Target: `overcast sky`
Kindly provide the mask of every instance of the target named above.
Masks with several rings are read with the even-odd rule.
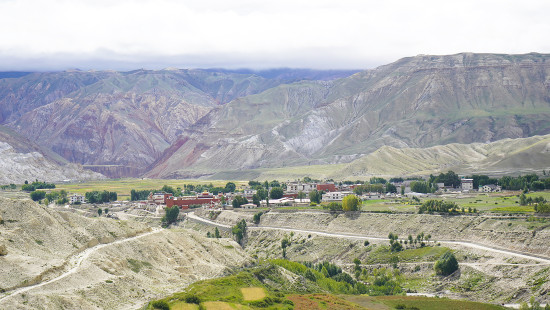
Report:
[[[0,71],[15,70],[113,69],[120,70],[141,68],[158,69],[167,67],[190,68],[222,67],[227,68],[257,68],[291,67],[329,69],[366,69],[418,54],[451,54],[463,52],[511,53],[550,52],[550,1],[504,1],[443,1],[439,0],[427,1],[405,0],[401,1],[291,0],[262,1],[258,0],[196,0],[187,1],[165,0],[0,0]]]

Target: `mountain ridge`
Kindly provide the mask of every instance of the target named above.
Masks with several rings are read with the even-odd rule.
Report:
[[[534,53],[519,55],[461,53],[453,55],[422,55],[404,58],[377,68],[358,72],[344,78],[328,80],[301,80],[290,83],[280,77],[319,76],[316,71],[284,70],[268,73],[278,78],[268,79],[253,73],[246,74],[192,69],[138,70],[123,72],[109,71],[30,74],[17,78],[0,79],[0,122],[9,126],[41,146],[52,150],[66,159],[105,173],[112,177],[140,176],[164,178],[185,175],[205,176],[222,171],[349,163],[387,145],[397,148],[422,148],[453,143],[491,142],[507,138],[520,138],[550,134],[550,55]],[[327,72],[327,77],[334,76],[335,72]]]
[[[550,55],[537,54],[515,55],[502,55],[465,53],[445,56],[421,56],[404,58],[393,63],[324,84],[320,82],[301,82],[288,85],[281,85],[258,94],[237,99],[212,111],[201,121],[192,126],[179,138],[185,141],[178,150],[169,149],[173,154],[163,154],[162,165],[153,168],[145,175],[153,177],[178,176],[177,170],[196,171],[197,175],[222,168],[238,171],[262,167],[293,166],[320,164],[345,163],[374,151],[385,145],[397,147],[425,147],[456,142],[460,143],[489,142],[507,138],[517,138],[550,133],[550,126],[547,121],[550,116],[550,61]],[[200,143],[200,157],[193,152]]]

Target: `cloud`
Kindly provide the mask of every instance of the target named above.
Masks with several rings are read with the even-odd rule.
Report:
[[[241,0],[236,1],[206,0],[197,1],[145,0],[130,1],[84,0],[43,1],[35,0],[0,0],[0,70],[44,70],[74,68],[91,69],[132,69],[137,67],[158,68],[171,66],[186,67],[241,67],[264,68],[278,66],[324,68],[367,68],[393,61],[399,58],[419,54],[451,54],[465,51],[507,53],[550,52],[550,42],[545,38],[550,29],[550,22],[545,13],[550,12],[550,4],[546,1],[462,1],[458,2],[427,0],[423,1],[377,1],[325,0],[313,1],[299,0],[263,1]]]

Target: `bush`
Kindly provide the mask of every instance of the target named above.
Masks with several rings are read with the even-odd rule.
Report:
[[[440,200],[429,200],[425,202],[424,202],[421,207],[419,207],[418,213],[421,213],[420,214],[425,212],[430,213],[436,212],[454,214],[458,213],[460,209],[458,205],[456,203],[452,202],[448,202]],[[473,212],[476,212],[475,208]]]
[[[186,303],[193,304],[200,304],[201,301],[199,297],[195,295],[187,295],[184,300],[185,300]]]
[[[343,205],[337,202],[331,202],[327,205],[323,207],[326,209],[329,209],[331,211],[339,211],[343,210]]]
[[[170,309],[168,303],[165,301],[154,301],[152,304],[153,308],[156,309],[164,310],[168,310]]]
[[[36,191],[32,191],[30,194],[31,199],[35,201],[38,201],[46,197],[46,192],[37,190]]]
[[[458,262],[456,258],[452,252],[448,251],[449,252],[446,252],[438,259],[434,265],[434,269],[436,273],[436,274],[440,275],[447,276],[458,270]]]

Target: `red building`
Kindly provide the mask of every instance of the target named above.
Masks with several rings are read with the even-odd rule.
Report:
[[[317,184],[317,190],[320,191],[329,192],[333,192],[337,191],[335,185],[333,183],[329,183],[327,184]]]
[[[220,203],[221,199],[209,193],[203,193],[193,197],[170,197],[165,200],[166,207],[178,206],[182,209],[188,209],[192,205],[210,205]]]

